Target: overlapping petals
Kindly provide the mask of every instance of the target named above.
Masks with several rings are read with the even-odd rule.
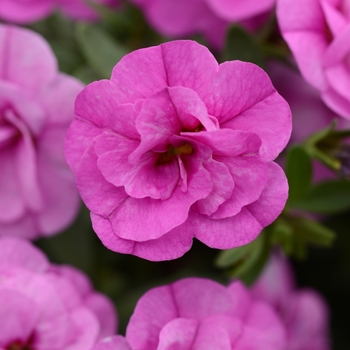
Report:
[[[73,118],[74,99],[84,86],[75,79],[58,72],[55,57],[45,41],[40,36],[27,30],[10,26],[0,25],[0,161],[1,165],[0,180],[0,235],[5,234],[33,238],[43,235],[50,235],[63,229],[75,218],[79,205],[79,199],[74,182],[74,177],[65,161],[63,153],[64,138],[69,124]]]
[[[84,350],[91,349],[100,338],[113,334],[116,330],[117,319],[111,301],[101,294],[93,291],[91,284],[85,275],[72,267],[51,265],[44,255],[36,248],[26,241],[18,238],[2,237],[0,243],[0,348],[9,349],[20,349],[24,348],[50,350]]]
[[[149,23],[158,31],[164,35],[174,38],[180,38],[195,34],[202,34],[206,39],[214,48],[219,49],[223,47],[225,35],[230,23],[235,22],[239,22],[248,29],[255,29],[260,26],[263,21],[261,15],[265,16],[274,7],[276,0],[262,0],[258,2],[251,0],[247,1],[233,0],[193,0],[189,1],[183,0],[131,0],[134,4],[141,8]]]
[[[330,349],[329,325],[329,310],[324,300],[316,291],[309,289],[297,289],[294,284],[294,278],[290,267],[286,259],[280,254],[274,254],[271,258],[262,275],[253,286],[251,292],[253,297],[268,303],[277,311],[286,326],[287,336],[288,350],[326,350]]]
[[[287,185],[285,176],[280,168],[272,162],[287,143],[291,129],[291,117],[288,104],[279,96],[265,73],[253,64],[234,61],[219,65],[206,48],[192,41],[177,41],[146,49],[136,51],[124,57],[114,68],[111,79],[92,83],[78,97],[76,103],[76,117],[69,130],[66,142],[66,158],[77,177],[76,183],[83,199],[90,210],[94,229],[104,244],[114,251],[133,254],[152,260],[164,260],[178,257],[188,250],[194,237],[212,247],[227,249],[247,243],[254,239],[260,231],[277,217],[283,208],[287,195]]]
[[[95,10],[84,0],[2,0],[0,8],[0,18],[5,21],[20,24],[27,24],[46,18],[57,8],[70,18],[77,20],[97,20],[98,16]],[[116,7],[118,0],[93,0],[97,4]]]
[[[282,34],[289,45],[294,55],[303,76],[310,84],[320,91],[322,98],[331,109],[345,118],[350,119],[350,75],[349,71],[350,63],[349,59],[350,49],[349,39],[350,31],[350,17],[347,0],[312,0],[302,1],[278,0],[277,14]]]

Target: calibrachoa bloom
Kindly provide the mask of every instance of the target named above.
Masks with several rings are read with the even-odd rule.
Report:
[[[98,16],[96,12],[88,2],[109,6],[116,6],[118,0],[41,0],[1,0],[0,13],[0,19],[10,22],[21,24],[28,24],[48,17],[56,8],[69,17],[76,20],[97,20]]]
[[[72,267],[51,265],[43,253],[27,241],[11,237],[2,237],[0,241],[0,348],[8,350],[18,349],[43,350],[90,350],[98,340],[115,332],[117,320],[111,301],[103,295],[94,291],[87,277],[81,272]]]
[[[179,38],[199,33],[204,35],[210,44],[218,49],[223,46],[225,34],[230,22],[240,22],[249,29],[254,29],[264,21],[259,15],[264,15],[273,8],[276,0],[263,0],[259,1],[251,0],[193,0],[189,1],[185,0],[132,0],[133,3],[141,8],[150,24],[158,31],[164,35],[174,38]]]
[[[242,283],[238,281],[226,287],[208,279],[192,278],[186,278],[172,284],[155,288],[147,292],[138,302],[127,327],[126,336],[124,340],[120,337],[106,339],[93,350],[161,350],[184,349],[237,350],[249,349],[260,350],[286,350],[286,335],[283,323],[273,308],[267,303],[253,299]]]
[[[256,300],[260,300],[268,303],[273,306],[280,316],[286,326],[287,336],[288,350],[326,350],[330,349],[329,331],[329,317],[327,305],[321,296],[311,289],[296,289],[292,272],[287,260],[281,254],[274,254],[271,258],[262,275],[252,288],[252,295]]]
[[[226,249],[246,244],[255,239],[262,229],[273,221],[283,209],[287,196],[287,181],[281,168],[272,161],[288,142],[291,128],[290,107],[274,88],[265,72],[253,64],[238,61],[226,62],[220,65],[205,47],[191,41],[176,41],[136,51],[124,57],[114,68],[111,79],[95,82],[86,87],[76,100],[76,117],[68,132],[66,143],[66,157],[77,178],[76,183],[83,199],[90,210],[94,229],[104,244],[112,250],[135,255],[152,260],[176,259],[190,249],[194,236],[211,247]]]
[[[277,15],[282,34],[289,45],[294,55],[303,76],[307,82],[320,91],[322,97],[329,107],[344,117],[350,119],[350,62],[349,58],[350,52],[350,9],[349,0],[278,0]]]
[[[12,26],[0,25],[0,162],[1,166],[0,177],[0,235],[6,234],[32,238],[42,235],[49,235],[57,232],[67,226],[76,216],[79,206],[79,197],[75,187],[74,177],[65,161],[63,153],[64,138],[69,124],[73,118],[74,99],[84,86],[75,79],[58,72],[56,60],[53,53],[43,38],[31,31]]]

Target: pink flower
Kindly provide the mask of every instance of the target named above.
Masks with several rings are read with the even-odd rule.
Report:
[[[119,337],[107,339],[99,344],[94,350],[155,350],[188,349],[235,350],[251,349],[258,350],[286,350],[285,327],[271,306],[264,302],[255,301],[241,282],[237,281],[228,288],[208,279],[192,278],[186,278],[169,285],[154,288],[141,297],[127,326],[126,339]]]
[[[192,41],[176,41],[134,52],[124,57],[114,68],[111,79],[92,83],[78,96],[76,103],[76,117],[68,132],[66,143],[66,158],[77,177],[76,183],[83,199],[90,210],[94,229],[104,244],[111,250],[135,255],[151,260],[176,259],[190,249],[194,237],[211,247],[226,249],[249,243],[281,213],[287,197],[287,182],[283,171],[273,161],[289,140],[291,127],[291,117],[288,104],[278,95],[265,72],[255,65],[238,61],[228,62],[219,65],[206,48]]]
[[[336,112],[346,118],[350,120],[350,43],[348,39],[350,35],[350,9],[348,0],[279,0],[277,8],[277,15],[282,34],[289,45],[305,80],[318,90],[326,104]]]
[[[112,334],[116,331],[116,316],[111,301],[101,294],[93,291],[90,282],[84,274],[72,267],[51,265],[42,252],[28,242],[19,238],[2,237],[0,241],[0,349],[7,349],[75,350],[90,350],[100,338]]]
[[[281,254],[277,254],[272,256],[262,275],[252,288],[252,296],[257,299],[268,303],[273,306],[280,316],[286,326],[287,334],[288,350],[326,350],[330,349],[330,344],[328,328],[329,316],[327,305],[321,296],[314,291],[309,289],[296,290],[293,275],[290,267],[286,259]]]
[[[273,8],[276,0],[263,0],[259,1],[249,0],[193,0],[189,1],[185,0],[132,0],[133,3],[141,8],[150,24],[158,31],[164,35],[174,38],[179,38],[199,33],[204,35],[204,36],[212,46],[219,49],[223,47],[225,34],[230,22],[240,22],[250,29],[254,29],[261,24],[262,20],[257,15],[265,14]]]
[[[1,166],[0,177],[0,235],[5,234],[33,238],[43,235],[50,235],[63,229],[74,219],[79,208],[79,198],[75,188],[74,177],[64,159],[63,150],[64,139],[69,124],[73,118],[73,105],[75,97],[83,87],[81,83],[75,79],[58,72],[55,58],[47,43],[37,34],[28,30],[0,24],[0,162]]]
[[[52,12],[56,9],[60,10],[69,17],[76,20],[97,20],[98,18],[95,10],[84,0],[1,0],[0,13],[0,19],[10,22],[21,24],[28,24],[45,18],[51,15]],[[116,6],[118,0],[90,0],[98,4],[109,6]]]

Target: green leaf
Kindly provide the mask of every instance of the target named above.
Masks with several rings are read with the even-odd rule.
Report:
[[[122,57],[128,53],[127,49],[115,41],[112,36],[99,27],[82,23],[78,23],[76,27],[76,38],[85,57],[90,66],[103,78],[109,78],[111,74],[112,70],[115,65]]]
[[[294,231],[294,235],[301,240],[317,245],[323,246],[327,247],[331,245],[336,236],[336,234],[330,229],[318,222],[304,218],[298,217],[300,218],[294,218],[292,222],[293,227]]]
[[[312,177],[312,165],[310,157],[303,147],[299,146],[293,146],[289,151],[287,155],[286,166],[286,174],[288,179],[289,187],[289,197],[288,201],[289,203],[299,199],[303,198],[309,190],[311,185]]]
[[[215,263],[216,266],[220,268],[225,268],[230,267],[244,259],[250,252],[252,248],[250,244],[247,245],[227,250],[220,252]]]
[[[223,54],[223,61],[234,60],[238,60],[255,63],[261,67],[265,66],[264,65],[264,59],[263,54],[261,50],[257,44],[252,36],[242,28],[238,26],[232,26],[229,30],[227,34],[225,46]]]
[[[350,182],[346,181],[341,181],[326,181],[319,184],[315,185],[303,199],[299,201],[293,202],[293,207],[304,210],[322,214],[331,214],[341,212],[346,210],[350,208]]]

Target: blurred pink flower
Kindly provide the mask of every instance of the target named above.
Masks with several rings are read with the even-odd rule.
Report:
[[[155,288],[149,291],[140,298],[127,327],[126,338],[131,350],[184,349],[237,350],[241,349],[270,350],[285,350],[286,338],[284,325],[272,307],[266,303],[252,299],[249,292],[239,280],[227,288],[209,279],[187,278],[168,285]],[[99,350],[108,350],[107,346]],[[125,343],[125,350],[129,349]]]
[[[90,282],[84,274],[72,267],[51,265],[42,252],[25,240],[9,237],[2,237],[0,241],[0,349],[7,349],[76,350],[90,350],[98,340],[115,332],[117,321],[113,305],[107,297],[93,290]]]
[[[235,61],[218,64],[207,48],[191,41],[176,41],[136,51],[124,57],[114,68],[111,79],[94,82],[85,88],[76,100],[76,117],[67,134],[66,147],[67,160],[77,177],[76,183],[83,199],[90,210],[94,229],[104,244],[111,250],[135,255],[151,260],[164,260],[177,258],[190,249],[194,237],[211,247],[226,249],[246,244],[255,239],[257,235],[279,215],[285,205],[288,189],[286,178],[280,167],[273,162],[288,141],[291,129],[291,118],[289,106],[274,89],[266,73],[254,64]]]
[[[252,296],[257,299],[272,305],[278,313],[286,326],[287,334],[288,350],[326,350],[330,349],[330,343],[328,326],[329,320],[329,315],[327,305],[321,296],[314,291],[309,289],[296,289],[292,272],[287,260],[280,254],[271,255],[270,261],[263,272],[261,276],[251,289]]]
[[[350,40],[350,8],[348,0],[278,0],[277,15],[282,35],[289,45],[305,80],[318,90],[326,104],[337,113],[346,118],[350,119]]]
[[[65,161],[63,153],[64,138],[69,124],[73,118],[74,99],[84,86],[74,78],[59,73],[54,55],[46,42],[36,33],[12,26],[0,25],[0,162],[1,166],[0,177],[0,235],[6,234],[30,238],[56,233],[70,224],[75,217],[79,208],[79,197],[75,187],[74,177]]]
[[[116,6],[118,0],[1,0],[0,13],[0,19],[9,22],[20,24],[26,24],[41,20],[51,15],[52,12],[56,9],[60,10],[67,16],[75,20],[97,20],[98,16],[95,10],[88,3],[89,1],[106,6]]]
[[[231,22],[239,22],[249,29],[255,29],[262,24],[261,14],[266,15],[274,6],[276,0],[263,0],[259,1],[251,0],[193,0],[189,1],[185,0],[130,0],[136,5],[141,8],[150,24],[158,31],[162,34],[174,38],[179,38],[196,34],[202,34],[213,47],[219,49],[223,47],[226,32]]]

